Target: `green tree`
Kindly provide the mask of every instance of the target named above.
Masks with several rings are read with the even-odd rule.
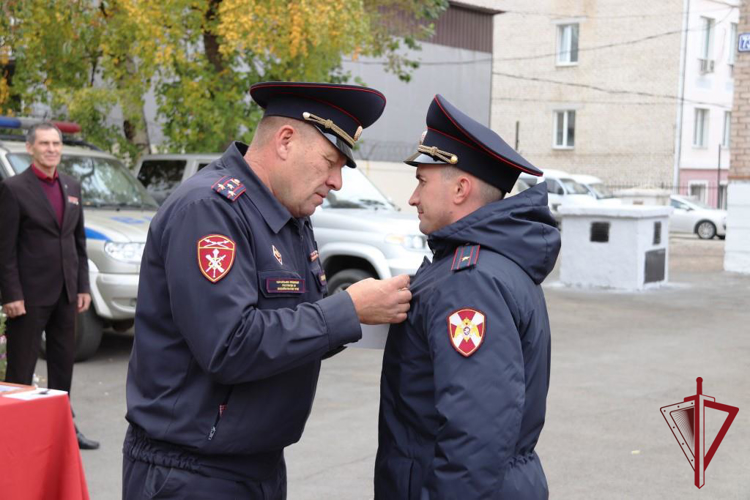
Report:
[[[342,71],[342,57],[378,56],[387,59],[386,69],[406,81],[418,64],[404,56],[404,48],[418,49],[417,41],[431,34],[431,22],[447,8],[447,0],[166,0],[162,2],[143,0],[6,0],[0,12],[0,77],[0,114],[26,114],[35,103],[49,105],[54,118],[65,118],[80,122],[89,141],[133,159],[148,146],[144,113],[144,96],[153,89],[168,149],[190,152],[222,150],[233,138],[249,139],[261,115],[246,93],[251,84],[263,80],[348,82],[350,76]],[[117,112],[118,122],[111,119]]]

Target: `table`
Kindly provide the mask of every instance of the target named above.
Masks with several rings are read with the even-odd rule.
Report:
[[[0,396],[0,498],[18,500],[88,500],[89,498],[83,467],[67,395],[48,395],[29,400],[21,400]]]

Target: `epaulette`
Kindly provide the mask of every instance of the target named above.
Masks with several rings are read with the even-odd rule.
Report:
[[[451,270],[455,272],[467,268],[474,267],[477,263],[480,249],[480,245],[468,245],[458,247],[455,252]]]
[[[233,202],[237,200],[246,190],[245,186],[236,178],[229,176],[223,177],[213,184],[212,189]]]

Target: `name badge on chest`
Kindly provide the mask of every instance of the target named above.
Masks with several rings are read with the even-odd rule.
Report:
[[[302,294],[306,292],[304,279],[282,278],[266,278],[265,286],[268,293]]]

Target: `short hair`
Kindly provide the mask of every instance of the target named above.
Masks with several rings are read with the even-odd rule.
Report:
[[[280,116],[266,116],[259,122],[252,140],[252,146],[261,147],[265,145],[279,128],[285,125],[290,125],[304,135],[312,131],[313,126],[296,119]]]
[[[32,145],[35,143],[37,130],[56,130],[62,142],[62,133],[57,126],[50,122],[42,122],[33,125],[27,130],[26,137],[26,142]]]
[[[478,188],[478,193],[484,205],[504,199],[506,193],[500,189],[477,177],[473,176],[477,182]],[[454,166],[446,165],[441,172],[444,180],[452,180],[462,174],[465,174],[466,172]]]

